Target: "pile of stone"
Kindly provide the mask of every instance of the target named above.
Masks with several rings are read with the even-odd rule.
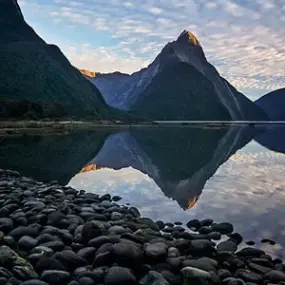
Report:
[[[281,260],[274,259],[261,250],[250,247],[237,250],[243,238],[237,233],[233,233],[233,226],[229,223],[215,223],[210,219],[200,221],[192,220],[184,227],[179,223],[166,223],[141,217],[138,209],[117,204],[121,197],[100,196],[60,185],[56,182],[43,183],[21,176],[18,172],[0,170],[0,284],[49,285],[91,285],[95,284],[118,285],[216,284],[240,285],[269,284],[285,284],[285,267]],[[226,237],[223,242],[217,243],[222,237]]]

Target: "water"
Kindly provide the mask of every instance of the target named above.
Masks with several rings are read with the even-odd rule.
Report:
[[[242,234],[245,240],[255,240],[258,246],[270,253],[281,257],[285,256],[285,206],[285,135],[285,126],[274,126],[253,128],[238,125],[224,128],[188,127],[133,129],[128,131],[112,132],[103,129],[95,132],[81,132],[68,135],[10,137],[2,138],[0,152],[0,168],[18,170],[24,175],[43,181],[57,180],[64,184],[68,184],[76,188],[100,194],[108,193],[123,197],[122,203],[128,203],[139,208],[142,214],[155,220],[186,222],[194,218],[211,218],[217,221],[228,221],[234,224],[236,231]],[[260,244],[261,238],[271,238],[278,243],[274,246]]]

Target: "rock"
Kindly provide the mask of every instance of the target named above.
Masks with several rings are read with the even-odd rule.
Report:
[[[167,258],[166,261],[167,263],[171,265],[172,268],[178,268],[180,267],[182,258],[180,257],[169,257],[171,258]]]
[[[35,266],[35,270],[38,272],[42,272],[46,270],[67,271],[64,265],[59,261],[51,257],[41,257],[38,262],[37,262]]]
[[[102,232],[100,228],[95,224],[91,222],[87,222],[83,227],[82,232],[82,240],[84,244],[86,244],[90,241],[89,240],[93,239],[102,235]]]
[[[66,285],[80,285],[77,281],[73,280],[73,281],[70,282]]]
[[[234,229],[232,224],[227,222],[223,222],[223,223],[212,224],[211,227],[213,231],[220,232],[222,234],[228,234],[232,233]]]
[[[265,274],[271,271],[273,269],[265,267],[254,263],[250,263],[248,266],[251,270],[257,273],[265,275],[263,274]]]
[[[252,263],[258,264],[266,267],[271,267],[271,268],[273,267],[272,263],[267,259],[265,258],[253,258],[251,259]]]
[[[270,280],[271,282],[276,283],[283,281],[285,281],[285,273],[280,271],[274,270],[271,271],[265,274],[264,279]]]
[[[59,227],[60,225],[61,220],[65,219],[66,216],[62,213],[58,211],[55,211],[51,213],[48,216],[48,225],[53,225],[51,226]]]
[[[205,240],[201,239],[202,240],[192,240],[190,245],[189,252],[192,254],[196,256],[208,256],[212,254],[213,250],[213,248],[211,243],[209,240]]]
[[[26,226],[20,226],[12,230],[9,234],[9,236],[11,236],[17,240],[21,237],[24,236],[29,236],[34,237],[38,236],[39,232],[38,228],[34,227]]]
[[[185,278],[186,279],[210,279],[211,277],[210,273],[200,269],[192,267],[186,267],[182,269],[181,272]]]
[[[14,277],[15,277],[23,281],[27,280],[34,279],[38,278],[38,276],[36,272],[31,268],[27,266],[15,266],[12,268],[13,274],[14,272]]]
[[[9,270],[3,267],[0,267],[0,276],[5,278],[8,279],[12,277],[13,275]]]
[[[140,285],[169,285],[168,281],[159,273],[155,271],[149,271],[139,282]]]
[[[98,237],[93,239],[88,242],[88,245],[94,247],[98,248],[104,244],[109,243],[117,243],[121,240],[117,237],[104,236],[100,236]]]
[[[233,233],[228,235],[230,239],[228,239],[234,241],[237,245],[241,244],[243,240],[243,237],[238,233]]]
[[[235,277],[239,278],[246,282],[260,283],[262,280],[262,276],[251,271],[246,269],[240,269],[235,273]]]
[[[157,243],[151,244],[145,244],[144,248],[145,254],[146,257],[152,261],[155,261],[165,259],[167,255],[167,250],[168,248],[166,244],[161,242]]]
[[[141,215],[138,209],[134,207],[132,207],[129,209],[129,213],[135,217],[135,218],[139,218]]]
[[[244,257],[259,257],[265,254],[264,251],[257,249],[249,247],[245,248],[244,247],[241,251],[237,252],[237,255]]]
[[[139,222],[144,224],[148,226],[151,229],[155,231],[159,231],[160,230],[157,224],[150,219],[148,218],[141,218],[140,217]]]
[[[49,284],[45,282],[38,279],[30,279],[32,280],[28,280],[21,283],[21,285],[49,285]]]
[[[182,252],[189,249],[190,247],[191,242],[187,240],[181,239],[177,239],[173,242],[173,246],[178,249],[179,249],[180,252]]]
[[[12,237],[8,236],[4,236],[3,243],[3,245],[5,245],[13,249],[17,249],[18,247],[16,240]]]
[[[14,251],[8,247],[6,246],[1,246],[0,249],[0,266],[8,267],[19,266],[26,266],[32,269],[32,267],[26,260],[22,258]]]
[[[210,271],[216,271],[216,269],[218,265],[217,261],[214,260],[206,257],[202,257],[202,258],[196,260],[194,259],[186,260],[182,262],[182,266],[185,267],[191,267],[201,269],[201,270],[209,272]]]
[[[37,254],[37,253],[42,255],[45,256],[50,256],[54,253],[53,249],[40,245],[42,246],[38,246],[34,248],[33,247],[32,254]]]
[[[41,244],[41,247],[47,247],[55,251],[59,251],[64,249],[65,245],[61,240],[54,240],[56,241],[52,241]]]
[[[14,226],[13,223],[12,219],[8,218],[0,218],[0,231],[2,231],[7,234],[9,232],[13,229]]]
[[[83,248],[77,252],[77,255],[82,258],[86,260],[91,263],[94,259],[95,253],[95,249],[96,251],[95,247],[87,247]]]
[[[122,267],[114,266],[109,269],[105,277],[104,284],[107,285],[135,285],[136,283],[136,279],[134,275],[132,273],[130,269]]]
[[[170,247],[168,250],[168,256],[169,258],[178,257],[180,256],[180,254],[179,250],[175,247]]]
[[[160,272],[161,274],[169,284],[178,285],[182,284],[182,280],[180,275],[176,275],[172,272],[169,270],[164,270]]]
[[[220,269],[218,272],[219,277],[220,275],[221,280],[223,280],[227,278],[232,277],[232,275],[230,271],[225,269]]]
[[[115,244],[113,247],[112,254],[116,263],[120,265],[132,267],[142,263],[143,253],[141,246],[137,245],[132,242],[122,242]]]
[[[253,241],[247,241],[246,244],[250,246],[256,245],[255,244],[255,242]]]
[[[59,240],[58,236],[57,236],[50,234],[47,233],[39,235],[37,239],[39,244],[40,244],[52,241]]]
[[[214,221],[211,219],[203,219],[205,220],[201,220],[200,223],[201,227],[205,227],[204,226],[208,227],[212,225]]]
[[[213,232],[212,228],[205,226],[202,227],[198,229],[200,230],[198,232],[201,234],[208,234],[212,232]]]
[[[115,202],[117,202],[121,200],[123,199],[119,196],[115,196],[111,199]]]
[[[200,220],[194,219],[192,220],[190,220],[186,225],[187,227],[191,229],[192,228],[199,229],[201,226],[200,222],[198,221]]]
[[[217,240],[220,240],[221,238],[221,233],[216,232],[212,232],[212,233],[207,234],[206,238],[207,236],[207,239]]]
[[[237,245],[234,241],[228,240],[226,241],[224,241],[218,244],[217,249],[218,251],[222,251],[235,252],[237,249]]]
[[[246,284],[243,280],[235,278],[229,278],[229,280],[227,283],[225,278],[225,280],[224,280],[227,285],[246,285]]]
[[[108,231],[109,235],[120,235],[126,232],[126,229],[124,227],[120,226],[113,226],[109,228]]]
[[[38,242],[37,240],[29,236],[23,236],[19,239],[18,243],[20,247],[21,248],[25,250],[30,250],[35,247],[37,246]]]
[[[113,221],[117,221],[122,219],[123,218],[123,214],[122,214],[118,212],[112,212],[111,216],[111,220]]]
[[[162,230],[165,226],[164,222],[162,221],[157,221],[156,223],[159,229]]]
[[[95,284],[93,280],[94,279],[92,279],[89,277],[83,277],[78,280],[78,281],[80,285],[93,285]]]
[[[104,252],[106,253],[96,254],[95,256],[94,263],[93,261],[93,266],[96,268],[102,266],[111,266],[113,263],[113,257],[111,253],[112,252]]]
[[[48,270],[46,271],[44,271],[41,276],[41,280],[53,285],[60,285],[67,284],[70,278],[70,273],[66,272],[66,271]]]
[[[105,194],[100,197],[99,198],[100,201],[110,201],[111,199],[111,195],[109,194]]]
[[[68,269],[73,270],[79,267],[83,266],[87,264],[87,261],[83,258],[77,255],[77,254],[70,250],[65,250],[60,252],[59,252],[54,255],[54,259],[58,260],[61,264],[62,264]]]

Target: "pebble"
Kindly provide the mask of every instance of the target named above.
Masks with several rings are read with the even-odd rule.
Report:
[[[218,232],[222,234],[230,234],[232,233],[234,229],[232,224],[227,222],[223,222],[223,223],[212,224],[211,226],[212,230]]]
[[[210,273],[206,271],[197,268],[191,267],[186,267],[182,269],[181,272],[186,279],[210,279],[211,277]]]
[[[169,282],[159,273],[155,271],[149,271],[139,282],[140,285],[169,285]]]
[[[53,285],[60,285],[67,284],[70,278],[70,273],[65,271],[51,270],[47,270],[43,272],[41,276],[41,280]]]
[[[269,280],[274,283],[274,282],[279,283],[277,282],[285,281],[285,273],[280,271],[274,270],[271,271],[267,273],[266,273],[264,277],[268,280]]]
[[[234,241],[230,240],[226,240],[228,241],[224,241],[218,244],[217,249],[218,251],[222,251],[235,252],[237,249],[237,245]]]
[[[104,282],[105,285],[135,285],[136,283],[136,279],[134,275],[132,273],[130,269],[122,267],[114,266],[109,269],[105,277]]]

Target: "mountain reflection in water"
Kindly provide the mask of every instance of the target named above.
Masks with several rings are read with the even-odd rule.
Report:
[[[285,183],[284,179],[285,167],[284,144],[282,127],[265,129],[242,126],[232,126],[228,128],[217,129],[198,127],[135,129],[115,133],[104,130],[93,132],[80,132],[67,135],[34,137],[29,136],[1,138],[0,159],[0,168],[16,170],[27,176],[43,181],[57,180],[63,184],[68,184],[76,188],[101,194],[109,193],[123,197],[122,203],[128,203],[139,208],[142,214],[155,220],[186,222],[194,218],[212,218],[217,221],[228,221],[234,224],[236,231],[241,233],[245,239],[270,238],[277,241],[274,251],[281,255],[279,249],[285,247],[285,223],[283,218],[285,214]],[[266,251],[273,250],[273,246]]]
[[[251,136],[248,127],[234,127],[227,129],[214,129],[190,128],[186,130],[181,128],[167,129],[132,130],[118,133],[109,136],[106,140],[103,146],[93,159],[82,169],[82,173],[106,168],[117,170],[131,167],[149,176],[156,184],[163,191],[164,195],[177,201],[180,206],[184,209],[192,208],[198,200],[207,181],[227,159],[250,140]]]

